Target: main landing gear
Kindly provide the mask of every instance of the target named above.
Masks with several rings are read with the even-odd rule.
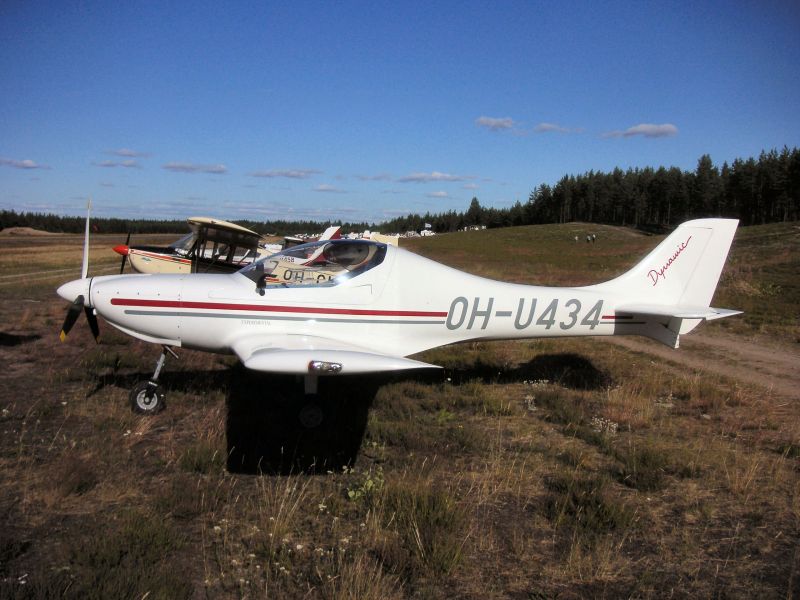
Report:
[[[323,408],[318,401],[318,376],[314,374],[304,375],[304,400],[297,413],[297,419],[304,429],[311,430],[318,428],[325,419],[325,413]]]
[[[133,411],[142,414],[153,415],[163,410],[166,406],[166,396],[165,392],[161,391],[157,382],[159,375],[165,363],[168,354],[177,359],[178,357],[171,347],[164,345],[153,375],[150,380],[138,382],[130,392],[129,397]]]

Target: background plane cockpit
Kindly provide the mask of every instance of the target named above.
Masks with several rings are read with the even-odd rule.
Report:
[[[284,287],[313,286],[333,286],[382,264],[386,254],[386,244],[363,240],[326,240],[295,246],[260,260],[242,269],[240,273],[255,281],[261,287],[280,286]]]

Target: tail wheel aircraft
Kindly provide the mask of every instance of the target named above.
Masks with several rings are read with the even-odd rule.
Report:
[[[124,271],[126,261],[130,263],[131,268],[138,273],[229,273],[234,272],[258,259],[281,251],[281,245],[265,243],[261,235],[247,228],[226,221],[205,217],[192,217],[187,219],[191,232],[168,246],[130,246],[130,233],[125,244],[114,247],[114,251],[122,256],[120,274]],[[340,227],[334,226],[325,231],[321,239],[328,239],[338,237]]]
[[[465,273],[390,245],[366,240],[324,240],[292,247],[230,274],[169,274],[87,277],[85,267],[81,278],[62,285],[57,293],[72,304],[62,331],[63,339],[83,308],[93,328],[96,315],[132,337],[163,346],[153,378],[137,385],[131,393],[133,408],[146,414],[162,409],[165,397],[158,384],[158,376],[173,347],[236,355],[247,369],[304,376],[306,394],[316,394],[318,378],[431,367],[436,367],[407,357],[438,346],[465,341],[577,336],[640,335],[678,349],[680,337],[704,322],[740,313],[709,306],[737,227],[736,219],[698,219],[682,224],[628,272],[608,282],[582,287],[546,287],[498,282]]]

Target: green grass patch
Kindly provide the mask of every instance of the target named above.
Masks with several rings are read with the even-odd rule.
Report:
[[[394,530],[397,535],[395,543],[383,548],[384,559],[399,572],[416,576],[415,572],[421,569],[430,574],[439,575],[449,574],[457,568],[463,557],[463,548],[469,534],[467,517],[463,508],[451,494],[444,490],[429,487],[429,482],[416,481],[387,485],[383,507],[386,527]]]
[[[68,454],[61,462],[59,466],[58,487],[63,495],[82,495],[93,489],[99,483],[99,477],[94,466],[90,461],[72,454]]]
[[[552,522],[556,529],[565,528],[578,532],[582,538],[591,541],[610,533],[625,530],[633,524],[634,512],[615,497],[611,491],[611,482],[603,476],[591,475],[585,476],[575,469],[570,474],[553,476],[547,479],[546,483],[548,494],[543,505],[545,516]]]
[[[221,448],[210,439],[196,441],[185,449],[179,460],[179,465],[185,472],[206,474],[215,471],[219,471],[225,467],[227,455]]]
[[[176,599],[192,597],[193,589],[186,569],[177,568],[174,561],[176,553],[184,544],[184,540],[169,521],[155,515],[138,512],[129,512],[117,519],[104,520],[89,526],[87,533],[69,540],[65,553],[66,568],[51,572],[41,583],[44,589],[60,591],[58,597],[102,600],[109,598],[144,598]]]

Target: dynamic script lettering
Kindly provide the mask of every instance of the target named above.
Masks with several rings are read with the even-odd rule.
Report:
[[[692,236],[689,236],[686,241],[681,243],[673,255],[668,260],[660,270],[652,269],[648,272],[648,276],[652,282],[653,286],[654,286],[658,283],[660,279],[666,279],[666,272],[677,259],[683,251],[687,248]]]

